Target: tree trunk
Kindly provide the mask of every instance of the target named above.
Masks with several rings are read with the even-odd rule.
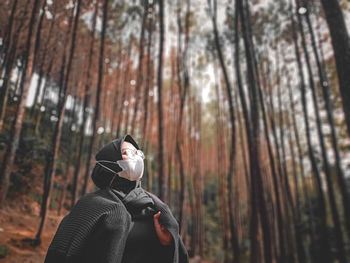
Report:
[[[10,42],[11,36],[8,36],[9,40],[10,50],[5,54],[1,68],[4,72],[1,71],[1,76],[5,76],[1,79],[3,80],[2,87],[0,91],[0,128],[1,130],[3,125],[7,103],[8,94],[10,79],[11,74],[13,66],[16,60],[16,56],[18,41],[22,28],[23,28],[28,8],[30,1],[27,1],[24,10],[23,16],[21,17],[21,21],[18,26],[14,33],[13,40]],[[29,57],[29,49],[24,57]],[[31,28],[35,25],[31,25],[30,34],[32,34],[33,28]],[[27,48],[28,46],[28,39],[27,41]],[[23,62],[23,69],[25,65]],[[22,79],[23,74],[20,78]],[[30,45],[32,43],[29,43],[29,47]]]
[[[338,75],[339,87],[342,99],[342,103],[346,121],[348,133],[350,137],[350,94],[349,90],[350,84],[350,74],[348,73],[350,66],[350,38],[347,29],[344,17],[338,0],[321,0],[322,4],[326,17],[327,22],[331,35],[332,44],[333,48]],[[349,207],[346,209],[349,210]]]
[[[233,105],[231,86],[221,48],[219,40],[219,33],[217,27],[216,16],[217,4],[216,0],[214,0],[212,4],[208,1],[211,12],[211,16],[213,27],[216,48],[218,57],[223,74],[225,82],[226,89],[226,93],[228,98],[229,106],[230,119],[231,129],[231,141],[230,150],[229,169],[227,179],[228,196],[229,216],[231,235],[231,244],[234,251],[234,262],[240,262],[240,250],[238,241],[237,236],[236,227],[236,223],[234,217],[234,212],[233,202],[234,198],[233,193],[233,172],[235,163],[236,143],[235,117]]]
[[[238,0],[237,8],[239,9],[244,43],[247,66],[247,75],[248,89],[250,96],[250,112],[251,130],[247,135],[248,140],[250,161],[251,179],[251,198],[252,210],[251,219],[250,238],[252,246],[251,255],[251,262],[257,262],[256,248],[258,244],[258,221],[260,217],[264,252],[265,263],[272,261],[272,255],[270,231],[270,224],[267,215],[266,205],[264,197],[264,191],[262,178],[260,169],[259,150],[260,143],[259,134],[259,106],[257,90],[260,88],[258,82],[259,82],[256,65],[254,49],[251,33],[249,10],[248,1]]]
[[[72,201],[71,206],[73,206],[77,200],[78,196],[79,196],[78,191],[79,174],[83,150],[84,134],[87,127],[88,111],[88,107],[90,98],[91,76],[91,71],[94,45],[97,13],[98,9],[98,5],[96,1],[95,8],[93,18],[92,30],[90,36],[90,46],[89,51],[88,64],[86,74],[86,80],[84,92],[83,113],[82,123],[81,126],[78,137],[78,151],[75,162],[73,175],[72,196]]]
[[[4,54],[4,56],[2,59],[1,68],[1,72],[2,73],[2,70],[4,63],[8,60],[6,59],[8,54],[7,51],[10,46],[13,27],[14,23],[14,16],[15,14],[18,1],[19,0],[14,0],[13,3],[10,16],[9,18],[9,22],[7,28],[7,30],[4,36],[4,42],[0,50],[0,53]],[[1,74],[0,75],[1,76],[3,75]]]
[[[104,0],[103,13],[102,30],[101,35],[100,50],[99,59],[98,78],[96,92],[95,109],[93,121],[92,123],[93,127],[93,132],[89,146],[85,173],[84,182],[82,190],[83,196],[87,192],[89,175],[90,175],[90,164],[93,148],[96,142],[96,135],[98,127],[99,121],[100,98],[102,87],[103,72],[104,56],[104,49],[105,35],[107,23],[108,0]]]
[[[46,0],[44,0],[42,4],[40,16],[37,28],[35,40],[33,58],[33,72],[35,72],[35,68],[37,68],[37,56],[40,46],[41,28],[42,30],[43,19],[45,15],[46,9],[45,11],[46,4]],[[42,70],[43,69],[39,68],[39,79],[38,84],[36,87],[36,93],[35,91],[34,101],[30,111],[30,116],[32,119],[36,105],[37,98],[39,94],[40,90],[40,86],[42,78]],[[49,37],[50,39],[52,29],[49,32]],[[46,54],[46,53],[46,49],[45,52],[44,59]]]
[[[164,0],[159,0],[159,29],[160,27],[159,45],[158,71],[157,81],[158,87],[158,174],[159,196],[161,200],[166,200],[166,187],[164,167],[164,156],[163,133],[163,107],[162,105],[163,101],[162,97],[163,83],[163,60],[164,38],[165,40],[164,31]]]
[[[296,32],[295,23],[292,13],[291,12],[292,32],[293,40],[295,52],[298,68],[298,72],[300,80],[300,86],[301,100],[303,111],[303,116],[305,128],[307,143],[308,154],[311,165],[313,176],[316,182],[317,192],[317,199],[319,207],[321,225],[320,228],[319,238],[318,239],[320,244],[316,243],[310,245],[317,246],[321,246],[315,250],[312,254],[313,258],[315,262],[324,260],[326,262],[330,262],[331,255],[330,254],[327,229],[325,200],[322,188],[322,185],[319,170],[317,166],[315,157],[313,151],[313,147],[311,141],[310,126],[308,118],[308,109],[306,103],[306,92],[305,81],[301,59],[297,36]]]
[[[224,263],[229,262],[229,254],[228,256],[229,248],[229,242],[230,242],[228,230],[230,229],[228,211],[229,207],[228,207],[226,198],[227,198],[226,176],[223,167],[224,167],[225,153],[225,138],[223,134],[222,113],[221,104],[222,106],[222,101],[218,85],[217,74],[217,69],[215,61],[215,65],[214,69],[215,79],[215,93],[216,95],[215,100],[217,104],[216,107],[216,117],[215,115],[216,123],[216,129],[217,151],[218,151],[217,158],[217,171],[219,179],[219,202],[222,221],[222,229],[223,233],[222,240],[222,244],[224,255]]]
[[[29,91],[29,86],[32,75],[32,68],[29,64],[29,55],[31,47],[31,40],[33,32],[35,21],[35,16],[37,12],[37,8],[39,0],[35,0],[33,6],[29,26],[29,31],[27,36],[25,53],[23,60],[23,72],[21,77],[20,88],[21,93],[19,97],[18,106],[16,111],[15,118],[12,125],[10,134],[10,138],[6,152],[3,158],[3,161],[1,171],[2,180],[1,184],[0,207],[4,205],[7,194],[10,181],[10,177],[11,171],[13,167],[16,151],[18,147],[19,143],[26,106],[26,102]],[[30,72],[29,73],[27,78],[27,72],[28,68]]]
[[[138,60],[139,60],[137,77],[136,84],[136,91],[135,96],[136,94],[136,99],[132,117],[131,128],[131,134],[134,134],[134,130],[135,128],[138,110],[138,107],[141,101],[141,94],[140,89],[142,88],[143,80],[143,67],[144,47],[144,37],[146,22],[147,17],[148,13],[148,1],[145,1],[143,5],[144,8],[141,29],[139,44],[139,56]]]
[[[64,115],[65,113],[65,106],[68,94],[68,89],[69,81],[75,49],[75,43],[80,11],[81,1],[83,0],[77,0],[75,8],[76,8],[76,12],[74,21],[69,55],[68,60],[66,73],[64,77],[64,81],[60,87],[59,97],[61,98],[58,102],[57,107],[58,119],[55,125],[54,133],[52,138],[51,151],[47,155],[47,162],[45,168],[44,189],[42,198],[41,213],[41,220],[38,231],[33,244],[38,245],[41,243],[41,236],[45,225],[47,212],[49,208],[54,179],[55,177],[56,167],[59,150]]]
[[[275,198],[277,213],[277,226],[278,242],[280,250],[280,254],[278,255],[277,262],[287,262],[286,246],[286,242],[284,232],[285,231],[282,212],[280,187],[278,177],[276,171],[275,159],[274,159],[268,127],[266,115],[267,115],[265,107],[263,93],[260,88],[258,91],[259,96],[259,100],[262,113],[264,129],[264,133],[268,152],[271,169],[272,180],[273,184],[273,189]],[[273,130],[274,127],[271,125]]]
[[[346,186],[347,186],[342,167],[340,155],[339,153],[337,137],[334,123],[333,112],[333,108],[332,103],[330,98],[329,87],[327,76],[322,67],[317,49],[316,44],[315,38],[309,15],[309,11],[307,11],[305,15],[306,20],[310,34],[312,46],[313,51],[317,66],[320,85],[322,89],[322,93],[325,104],[327,115],[328,120],[330,127],[332,147],[333,152],[335,160],[335,164],[337,172],[338,184],[341,191],[341,195],[343,203],[343,207],[345,218],[347,232],[350,237],[350,205],[349,194]],[[307,9],[310,10],[310,8]]]
[[[316,115],[316,119],[318,139],[320,144],[322,156],[323,165],[327,186],[329,197],[330,206],[333,220],[337,246],[339,255],[339,259],[341,263],[347,263],[345,248],[344,250],[344,244],[338,210],[336,204],[334,190],[330,172],[328,156],[327,155],[325,143],[320,119],[318,102],[313,78],[313,74],[310,62],[308,51],[306,46],[306,42],[302,25],[301,14],[298,12],[297,14],[298,18],[300,33],[301,33],[302,47],[303,47],[306,64],[309,77],[309,82],[314,109]],[[298,9],[300,7],[299,0],[296,0]]]

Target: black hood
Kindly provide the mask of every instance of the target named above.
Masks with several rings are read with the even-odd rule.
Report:
[[[115,177],[116,173],[123,171],[117,163],[111,163],[103,162],[102,164],[112,170],[111,172],[97,163],[94,168],[92,174],[92,179],[95,185],[101,189],[105,188],[111,185],[111,182],[114,177],[116,178],[114,179],[112,184],[113,188],[119,187],[126,188],[132,187],[136,183],[117,176]],[[115,162],[122,159],[122,155],[121,151],[123,142],[125,141],[129,142],[134,145],[136,149],[140,149],[138,145],[135,141],[130,135],[127,135],[122,138],[115,139],[102,147],[97,153],[95,157],[96,161],[108,161]]]

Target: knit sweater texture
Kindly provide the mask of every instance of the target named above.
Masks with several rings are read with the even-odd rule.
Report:
[[[82,262],[87,263],[120,263],[122,260],[125,246],[128,235],[131,228],[131,216],[122,202],[108,187],[86,195],[81,198],[66,217],[62,221],[57,231],[49,248],[45,259],[45,263],[78,263]],[[188,263],[188,257],[187,252],[179,235],[179,227],[177,222],[167,205],[163,203],[160,199],[151,193],[147,192],[153,201],[155,210],[162,212],[158,221],[171,233],[173,239],[173,247],[174,249],[171,263]]]

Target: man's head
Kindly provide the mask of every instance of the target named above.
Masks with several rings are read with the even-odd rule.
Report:
[[[111,181],[115,177],[116,173],[122,172],[124,170],[116,163],[121,160],[128,160],[134,153],[138,154],[139,147],[132,137],[129,135],[127,135],[122,138],[117,139],[105,145],[100,149],[96,155],[96,160],[97,162],[92,173],[92,179],[96,186],[100,188],[104,188],[110,185]]]

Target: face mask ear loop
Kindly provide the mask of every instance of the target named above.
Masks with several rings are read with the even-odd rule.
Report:
[[[117,175],[116,173],[111,180],[109,186],[111,189],[111,186],[114,180]]]
[[[114,173],[114,175],[109,184],[109,186],[110,188],[114,180],[117,175],[117,173],[111,169],[106,166],[100,163],[103,162],[109,163],[113,163],[115,162],[105,161],[98,161],[97,164],[98,164],[102,167],[113,173]]]

